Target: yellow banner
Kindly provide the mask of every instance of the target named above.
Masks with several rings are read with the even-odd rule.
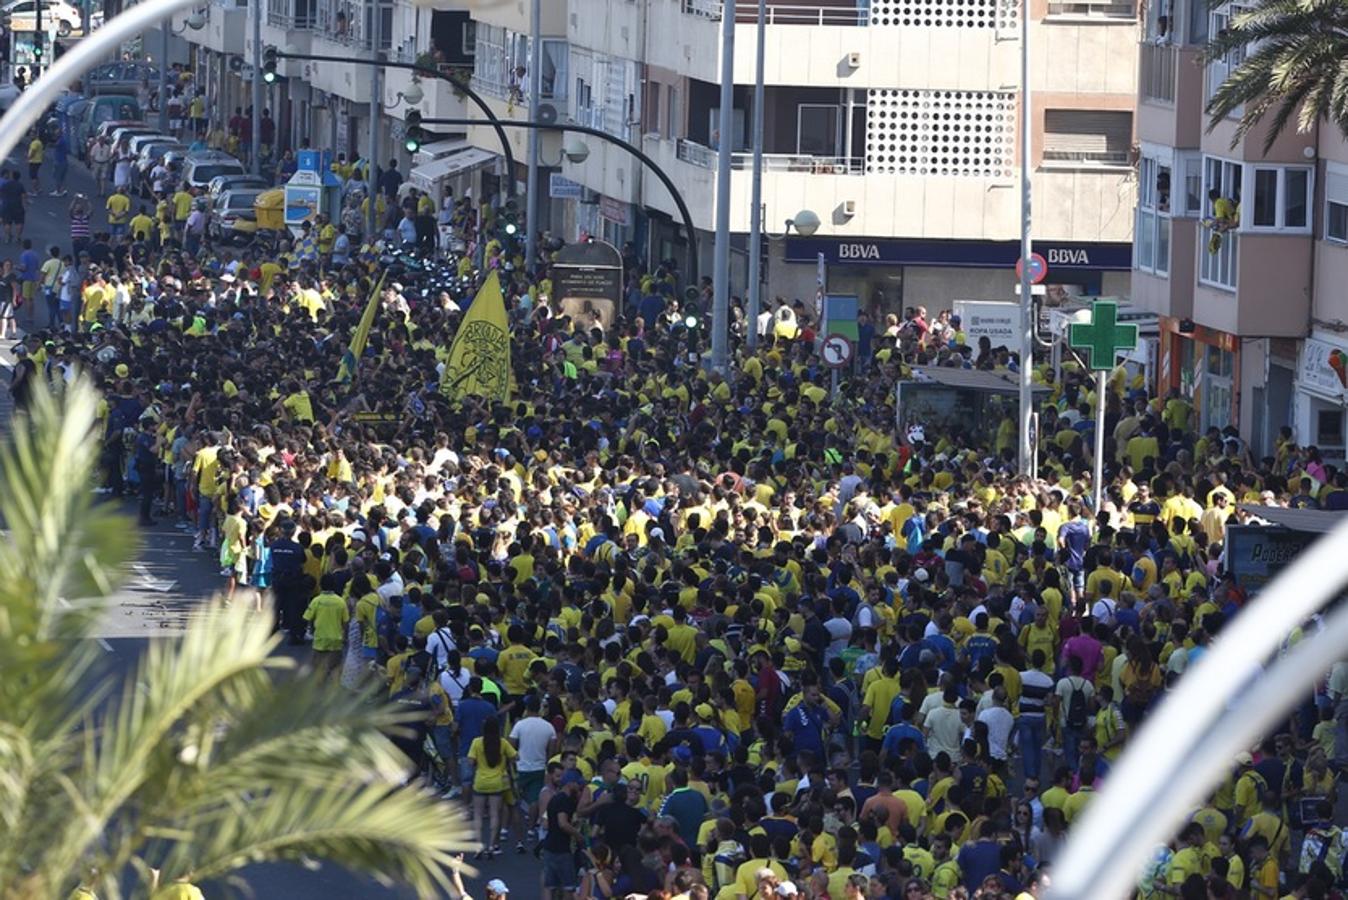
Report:
[[[372,292],[347,350],[343,355],[339,368],[338,381],[344,384],[352,381],[358,368],[360,358],[365,350],[373,323],[379,307],[387,269],[381,275]]]
[[[511,377],[509,328],[504,299],[497,272],[493,271],[479,290],[462,321],[451,346],[441,382],[441,392],[451,400],[474,395],[502,402],[509,398]]]

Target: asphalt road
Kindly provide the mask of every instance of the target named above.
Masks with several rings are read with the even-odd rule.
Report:
[[[106,678],[133,678],[138,659],[149,641],[168,639],[178,636],[214,592],[223,588],[214,554],[192,551],[192,536],[166,522],[142,532],[144,547],[141,557],[128,568],[125,581],[114,595],[95,638],[107,656]],[[298,900],[332,900],[336,898],[411,898],[412,892],[383,887],[372,880],[326,863],[312,866],[277,864],[251,866],[241,874],[243,885],[209,884],[202,887],[209,899],[244,896]],[[44,258],[53,244],[69,251],[68,206],[75,192],[84,192],[94,199],[95,215],[91,224],[96,232],[107,220],[101,203],[94,196],[92,178],[81,164],[71,161],[64,197],[32,196],[24,234]],[[537,896],[540,868],[532,853],[522,856],[510,852],[496,859],[476,864],[482,875],[468,880],[467,888],[476,896],[483,896],[482,886],[489,878],[503,878],[519,897]],[[12,342],[4,341],[0,349],[0,431],[6,430],[12,409],[6,387],[13,358],[9,351]],[[0,243],[0,258],[17,259],[22,245]],[[26,306],[19,314],[20,329],[31,328],[33,310]],[[39,322],[45,326],[45,304],[37,303]],[[22,162],[18,153],[5,163],[9,169]],[[135,508],[127,503],[128,522],[134,522]],[[49,173],[43,173],[46,186],[50,188]],[[281,652],[293,654],[297,651],[285,647]]]

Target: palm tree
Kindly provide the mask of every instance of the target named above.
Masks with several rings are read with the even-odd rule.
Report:
[[[1265,153],[1294,117],[1299,132],[1309,132],[1317,121],[1330,121],[1348,135],[1348,4],[1342,0],[1262,0],[1256,5],[1231,17],[1228,27],[1209,40],[1200,59],[1205,66],[1241,49],[1246,54],[1208,101],[1209,130],[1242,107],[1233,147],[1271,111],[1274,119],[1264,143]]]
[[[94,389],[80,381],[57,398],[40,388],[0,452],[0,512],[9,533],[0,543],[0,900],[59,900],[81,883],[103,899],[147,895],[156,883],[221,879],[254,862],[316,857],[412,887],[422,898],[442,894],[455,879],[456,853],[467,847],[467,832],[450,806],[405,783],[409,763],[383,734],[406,720],[385,704],[361,701],[293,671],[294,661],[273,653],[278,643],[269,622],[238,605],[206,604],[181,639],[151,641],[132,678],[119,685],[98,670],[102,653],[90,639],[121,569],[138,549],[128,519],[91,501],[90,478],[98,459]]]

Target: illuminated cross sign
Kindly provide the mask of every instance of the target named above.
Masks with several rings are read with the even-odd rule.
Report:
[[[1085,352],[1088,367],[1096,371],[1112,369],[1118,352],[1135,350],[1138,340],[1138,326],[1117,323],[1117,305],[1114,301],[1096,300],[1093,305],[1090,323],[1071,323],[1069,334],[1069,345]]]

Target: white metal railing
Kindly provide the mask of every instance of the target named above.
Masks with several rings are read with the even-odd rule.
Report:
[[[1141,45],[1139,65],[1139,75],[1140,93],[1143,99],[1173,103],[1175,98],[1177,69],[1178,49],[1170,44],[1158,44],[1145,40]]]
[[[838,157],[803,154],[765,154],[763,156],[763,171],[768,172],[785,172],[805,174],[834,174],[859,175],[864,173],[864,159],[857,157]],[[718,151],[686,139],[679,139],[676,144],[676,159],[704,168],[714,169],[718,162]],[[753,166],[753,154],[749,152],[736,152],[731,154],[731,167],[736,170],[751,170]]]
[[[328,40],[358,49],[371,50],[374,27],[373,17],[380,13],[382,20],[379,30],[379,49],[388,50],[392,48],[393,15],[391,6],[357,0],[317,0],[312,4],[315,9],[313,27]]]
[[[1048,17],[1132,20],[1136,18],[1136,4],[1130,0],[1053,0],[1048,5]]]
[[[870,12],[868,8],[844,7],[822,4],[801,3],[785,5],[773,4],[766,6],[765,21],[767,25],[807,25],[866,26],[870,24]],[[725,5],[721,0],[682,0],[682,11],[687,14],[719,21]],[[735,0],[734,9],[737,22],[757,22],[757,3],[752,0]]]
[[[315,3],[311,0],[267,0],[267,23],[272,26],[288,30],[309,29],[315,25]]]
[[[1130,165],[1130,152],[1126,150],[1078,150],[1044,149],[1042,158],[1049,163],[1061,163],[1079,166],[1097,166],[1113,168]]]

